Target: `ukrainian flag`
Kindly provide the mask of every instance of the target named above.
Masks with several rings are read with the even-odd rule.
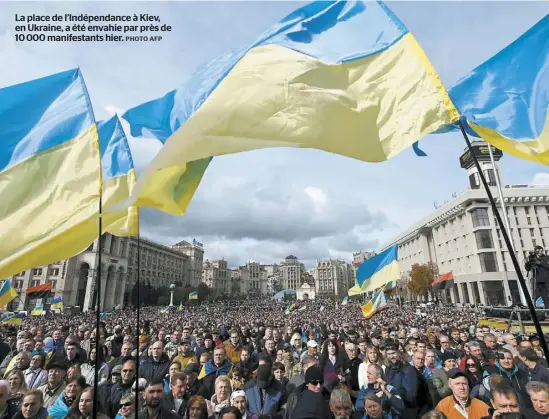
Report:
[[[451,97],[462,116],[469,134],[482,138],[500,150],[531,161],[549,165],[549,14],[515,41],[490,59],[473,70],[450,90]]]
[[[343,299],[342,303],[341,304],[342,306],[347,305],[350,301],[350,297],[346,296]]]
[[[62,312],[64,308],[63,305],[63,303],[61,297],[56,297],[52,300],[50,308],[53,310],[59,310]]]
[[[0,323],[4,325],[14,325],[21,326],[23,322],[23,321],[26,317],[26,313],[19,313],[17,314],[11,314],[6,316],[1,319],[0,318]]]
[[[386,294],[387,293],[391,292],[396,289],[397,285],[397,281],[390,281],[384,286],[383,290]]]
[[[364,318],[369,319],[374,316],[378,312],[383,310],[389,308],[386,301],[385,295],[383,291],[378,291],[373,297],[370,301],[361,307],[362,315],[363,313]]]
[[[188,294],[190,295],[188,296],[189,300],[198,300],[198,292],[196,291],[194,291]]]
[[[264,148],[281,147],[314,148],[369,162],[382,162],[409,147],[422,137],[458,120],[458,114],[436,72],[414,37],[400,20],[382,2],[317,1],[298,9],[270,28],[252,44],[215,59],[198,70],[185,87],[168,93],[163,97],[130,109],[122,116],[130,122],[132,136],[143,136],[144,130],[165,141],[164,146],[139,178],[132,198],[119,207],[136,201],[139,206],[145,204],[173,214],[183,214],[209,157]],[[194,164],[199,165],[187,187],[180,182]]]
[[[10,280],[5,280],[2,285],[0,289],[0,307],[4,307],[13,300],[19,296],[15,289],[13,287]]]
[[[87,91],[80,71],[76,69],[20,84],[0,89],[0,138],[2,142],[0,153],[0,238],[0,278],[8,277],[36,266],[40,266],[70,257],[89,246],[97,236],[97,220],[101,187],[100,155],[97,128]]]
[[[44,313],[44,309],[43,304],[39,304],[31,311],[31,315],[34,316],[40,316]]]
[[[372,291],[385,286],[388,283],[400,279],[400,268],[398,262],[398,245],[394,245],[373,257],[365,261],[357,268],[356,272],[357,284],[348,291],[349,296],[361,294],[368,291]]]
[[[103,195],[103,231],[118,236],[136,236],[138,232],[138,208],[134,206],[120,212],[108,212],[112,205],[129,197],[136,181],[134,165],[129,145],[118,116],[115,115],[108,120],[97,122],[100,146],[103,181],[102,191]]]

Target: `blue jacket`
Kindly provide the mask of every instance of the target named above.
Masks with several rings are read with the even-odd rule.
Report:
[[[395,388],[387,388],[391,394],[391,396],[389,399],[384,393],[380,399],[382,406],[384,412],[394,413],[396,414],[392,416],[398,417],[397,415],[402,412],[403,412],[406,406],[401,398],[397,393]],[[364,402],[366,394],[375,394],[382,390],[375,388],[373,384],[369,384],[363,386],[360,390],[356,401],[355,406],[356,411],[363,415],[365,414],[365,407]]]
[[[266,393],[263,408],[261,406],[261,401],[260,390],[256,383],[252,382],[251,385],[244,389],[248,403],[248,409],[250,413],[259,415],[263,414],[270,415],[274,415],[280,412],[281,408],[286,402],[286,392],[284,387],[278,381],[274,380],[272,382],[266,390]]]
[[[419,385],[419,380],[415,369],[408,363],[400,361],[396,365],[392,365],[386,368],[385,375],[385,379],[386,383],[392,386],[403,401],[406,407],[401,416],[405,418],[417,416],[417,401]],[[397,417],[395,414],[393,417]]]

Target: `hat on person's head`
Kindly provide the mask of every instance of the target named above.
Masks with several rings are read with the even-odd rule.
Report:
[[[285,351],[290,351],[292,350],[292,346],[288,343],[284,343],[283,348],[281,348]]]
[[[190,345],[190,341],[188,339],[184,339],[180,341],[179,345],[183,345],[185,344]]]
[[[441,359],[442,363],[443,363],[448,360],[456,360],[457,358],[457,356],[453,353],[449,351],[443,353]]]
[[[213,340],[213,337],[211,333],[206,333],[204,336],[204,340]]]
[[[258,367],[256,375],[256,380],[257,384],[260,389],[266,389],[268,386],[270,382],[272,374],[272,369],[271,365],[267,364],[263,364]]]
[[[235,399],[239,397],[244,397],[247,401],[246,393],[242,390],[235,390],[237,391],[233,391],[231,395],[230,400],[231,405],[234,403]]]
[[[116,365],[112,370],[112,375],[121,375],[122,369],[122,365]]]
[[[323,382],[323,378],[322,371],[320,367],[315,365],[308,368],[305,374],[305,384],[308,384],[314,382],[318,382],[322,383]]]
[[[382,335],[380,331],[377,330],[372,333],[371,338],[380,339],[381,339]]]
[[[189,374],[194,373],[199,374],[200,370],[200,368],[197,364],[193,363],[190,363],[185,367],[183,372],[186,374]]]
[[[148,340],[147,336],[141,335],[139,338],[139,343],[146,343]]]
[[[309,340],[307,343],[307,347],[311,347],[314,348],[319,346],[317,342],[314,340]]]
[[[48,372],[50,369],[59,369],[65,371],[68,369],[66,364],[62,362],[55,361],[48,364],[47,368]]]
[[[449,370],[447,374],[448,378],[450,379],[454,379],[460,377],[466,377],[467,379],[467,376],[463,371],[458,368],[454,368],[450,370]]]

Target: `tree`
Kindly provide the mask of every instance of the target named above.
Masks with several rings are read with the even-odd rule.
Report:
[[[430,292],[432,295],[432,282],[438,277],[438,267],[430,262],[426,264],[414,264],[409,274],[410,280],[408,283],[408,288],[412,294],[419,296],[427,297]]]
[[[214,290],[209,287],[208,286],[208,285],[203,282],[201,282],[198,286],[197,290],[199,295],[199,300],[204,300],[211,295],[213,295],[214,291]]]

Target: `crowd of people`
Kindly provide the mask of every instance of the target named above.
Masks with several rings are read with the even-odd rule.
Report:
[[[474,308],[461,308],[432,304],[392,306],[368,320],[363,319],[359,303],[345,305],[319,300],[307,302],[305,309],[288,313],[286,304],[266,299],[248,299],[201,303],[163,312],[157,307],[142,308],[139,331],[134,310],[118,310],[103,316],[97,335],[95,313],[48,314],[40,317],[28,317],[21,327],[2,327],[0,346],[0,419],[78,419],[92,417],[116,419],[261,419],[330,419],[357,418],[374,419],[459,418],[474,419],[549,418],[549,370],[537,336],[519,336],[494,330],[479,324],[479,316]],[[94,392],[97,371],[99,384]]]

